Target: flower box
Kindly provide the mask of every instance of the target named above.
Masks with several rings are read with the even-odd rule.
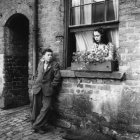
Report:
[[[92,71],[107,72],[112,72],[112,71],[116,70],[116,61],[105,61],[107,62],[99,63],[100,62],[96,63],[91,63],[87,64],[84,62],[72,62],[71,65],[71,70],[78,71]]]

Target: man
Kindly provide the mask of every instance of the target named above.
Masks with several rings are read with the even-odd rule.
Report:
[[[45,132],[44,128],[48,122],[49,118],[51,117],[50,110],[52,106],[52,99],[56,93],[58,88],[60,84],[61,78],[59,67],[59,65],[57,62],[53,61],[53,51],[50,49],[45,49],[43,52],[43,56],[38,65],[38,67],[34,82],[32,88],[33,95],[32,108],[31,114],[32,124],[33,129],[37,132],[42,134],[45,133]]]

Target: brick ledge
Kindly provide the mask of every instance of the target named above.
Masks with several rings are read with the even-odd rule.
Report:
[[[125,72],[115,71],[117,72],[94,72],[80,71],[65,70],[61,70],[61,76],[65,78],[67,77],[70,78],[70,77],[72,78],[77,77],[81,78],[85,78],[100,79],[108,79],[121,80],[121,81],[126,79],[126,75]]]

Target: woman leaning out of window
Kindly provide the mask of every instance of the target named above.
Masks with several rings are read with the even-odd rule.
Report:
[[[104,33],[104,30],[100,28],[93,31],[93,42],[94,40],[93,47],[92,45],[90,52],[91,50],[91,55],[89,55],[89,59],[92,59],[93,55],[95,60],[95,55],[98,62],[99,61],[109,61],[114,59],[114,45],[110,42],[108,41]]]

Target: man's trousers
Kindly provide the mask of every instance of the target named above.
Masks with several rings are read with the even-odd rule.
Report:
[[[50,111],[52,100],[52,96],[44,96],[42,92],[42,89],[38,94],[34,95],[33,96],[32,106],[31,117],[33,128],[34,129],[40,129],[40,128],[45,126],[46,125],[47,125],[50,115]]]

